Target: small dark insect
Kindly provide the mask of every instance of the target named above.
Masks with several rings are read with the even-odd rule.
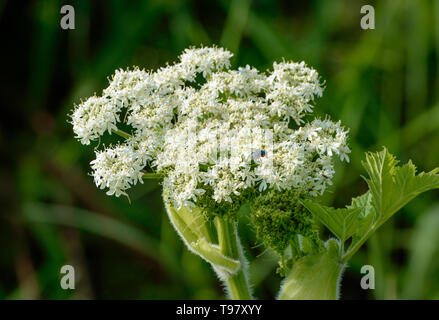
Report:
[[[266,151],[262,149],[263,150],[256,150],[251,153],[251,156],[252,160],[256,160],[262,157],[265,157],[266,155]]]

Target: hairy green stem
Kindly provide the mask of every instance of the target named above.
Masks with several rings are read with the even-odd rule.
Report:
[[[215,243],[210,231],[206,218],[200,208],[196,207],[190,211],[184,207],[177,210],[168,200],[168,191],[164,189],[163,196],[165,207],[171,223],[189,250],[211,264],[220,279],[224,282],[230,298],[243,300],[252,299],[248,282],[248,277],[247,262],[237,234],[236,222],[219,217],[215,217],[215,225],[218,237],[218,244]]]
[[[230,298],[234,300],[247,300],[252,299],[251,291],[249,285],[248,278],[247,263],[237,232],[237,226],[236,222],[225,219],[224,218],[216,217],[215,222],[218,235],[219,246],[222,254],[233,259],[240,261],[240,268],[233,274],[228,275],[225,280]]]
[[[343,255],[342,260],[343,263],[347,263],[352,257],[360,248],[369,238],[380,226],[385,223],[387,219],[383,220],[380,220],[374,223],[369,229],[363,236],[360,240],[356,242],[353,246],[349,248],[347,252]]]

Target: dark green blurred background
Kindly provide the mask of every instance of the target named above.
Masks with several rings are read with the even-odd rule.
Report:
[[[386,1],[327,0],[301,1],[206,1],[69,1],[0,1],[0,18],[2,67],[0,148],[2,165],[0,171],[0,299],[59,299],[126,299],[223,299],[222,290],[210,267],[199,258],[186,250],[169,223],[161,203],[159,182],[148,180],[130,192],[132,205],[124,198],[108,197],[93,184],[88,163],[94,158],[93,146],[85,147],[75,140],[67,116],[75,102],[102,90],[115,69],[135,65],[149,69],[174,61],[182,50],[191,45],[216,44],[235,52],[234,67],[249,64],[264,70],[283,58],[306,62],[317,69],[326,83],[325,94],[316,103],[316,112],[341,120],[350,129],[351,163],[338,167],[334,185],[322,201],[343,207],[352,197],[366,191],[366,186],[359,176],[365,173],[360,164],[366,150],[377,151],[384,145],[402,161],[413,160],[420,170],[431,170],[439,164],[439,1],[390,0]],[[353,259],[344,275],[341,299],[392,299],[415,298],[439,299],[439,191],[432,191],[414,200],[382,228]],[[272,299],[276,293],[281,279],[275,273],[276,259],[256,241],[244,215],[240,227],[251,263],[252,280],[258,298]],[[69,263],[76,268],[76,289],[68,292],[60,288],[60,267]],[[365,264],[374,265],[376,274],[376,290],[365,291],[360,288],[360,267]],[[69,3],[75,8],[76,30],[61,30],[60,25],[60,7]],[[365,3],[375,6],[375,30],[362,30],[360,9]]]

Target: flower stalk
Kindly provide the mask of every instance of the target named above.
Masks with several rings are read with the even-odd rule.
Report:
[[[121,137],[125,139],[127,139],[131,138],[131,135],[128,133],[122,130],[115,128],[117,129],[112,129],[112,133],[113,132]]]
[[[240,267],[235,274],[229,275],[225,280],[227,291],[231,299],[236,300],[250,300],[252,297],[249,285],[248,272],[247,268],[248,264],[243,251],[237,231],[237,223],[233,221],[228,221],[227,219],[216,217],[215,219],[215,223],[218,236],[218,240],[221,251],[225,256],[231,257],[240,262]]]
[[[195,207],[190,211],[183,207],[178,210],[166,201],[168,192],[164,191],[164,197],[166,210],[171,223],[189,250],[202,258],[211,264],[218,277],[223,281],[226,288],[227,293],[231,299],[244,300],[252,299],[248,278],[247,262],[242,249],[237,232],[236,222],[223,217],[215,216],[214,223],[218,239],[218,243],[214,243],[214,238],[211,233],[206,218],[199,208]]]

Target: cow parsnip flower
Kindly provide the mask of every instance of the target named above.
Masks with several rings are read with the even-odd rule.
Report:
[[[439,168],[416,175],[416,167],[410,162],[398,167],[397,160],[386,150],[367,154],[363,165],[367,172],[369,191],[353,200],[346,208],[338,209],[319,204],[314,197],[323,193],[334,176],[333,157],[348,161],[347,131],[337,122],[312,117],[314,98],[322,96],[323,86],[316,71],[302,63],[281,61],[273,64],[272,70],[261,72],[247,65],[234,70],[230,69],[231,53],[219,47],[186,49],[177,62],[152,72],[138,69],[116,71],[101,96],[93,96],[76,106],[70,118],[76,137],[83,145],[98,140],[105,133],[115,133],[125,138],[119,144],[96,150],[96,159],[91,162],[95,184],[114,196],[127,195],[127,190],[153,173],[163,178],[163,196],[168,217],[189,250],[210,263],[231,297],[235,299],[252,299],[247,261],[237,231],[237,212],[243,203],[250,203],[252,225],[259,240],[279,254],[279,272],[284,278],[278,299],[338,299],[341,275],[348,261],[369,237],[396,212],[419,194],[439,187]],[[336,237],[325,242],[321,239],[316,219]],[[121,131],[121,126],[130,128],[130,132]]]
[[[312,112],[312,100],[322,95],[323,89],[318,73],[303,62],[274,62],[272,71],[262,72],[248,65],[234,70],[230,69],[231,53],[219,47],[187,48],[180,57],[178,62],[155,71],[133,70],[117,70],[100,97],[94,96],[76,106],[71,118],[76,137],[84,144],[88,144],[106,133],[120,132],[117,125],[124,121],[132,128],[123,144],[96,151],[96,159],[90,163],[96,186],[108,189],[108,195],[124,196],[129,188],[142,180],[143,170],[148,167],[164,176],[164,188],[169,191],[168,198],[177,209],[194,207],[200,197],[207,197],[218,204],[231,201],[250,188],[262,193],[266,188],[280,191],[294,189],[310,196],[321,195],[330,183],[334,173],[333,156],[348,161],[347,131],[337,122],[326,119],[308,119]]]

